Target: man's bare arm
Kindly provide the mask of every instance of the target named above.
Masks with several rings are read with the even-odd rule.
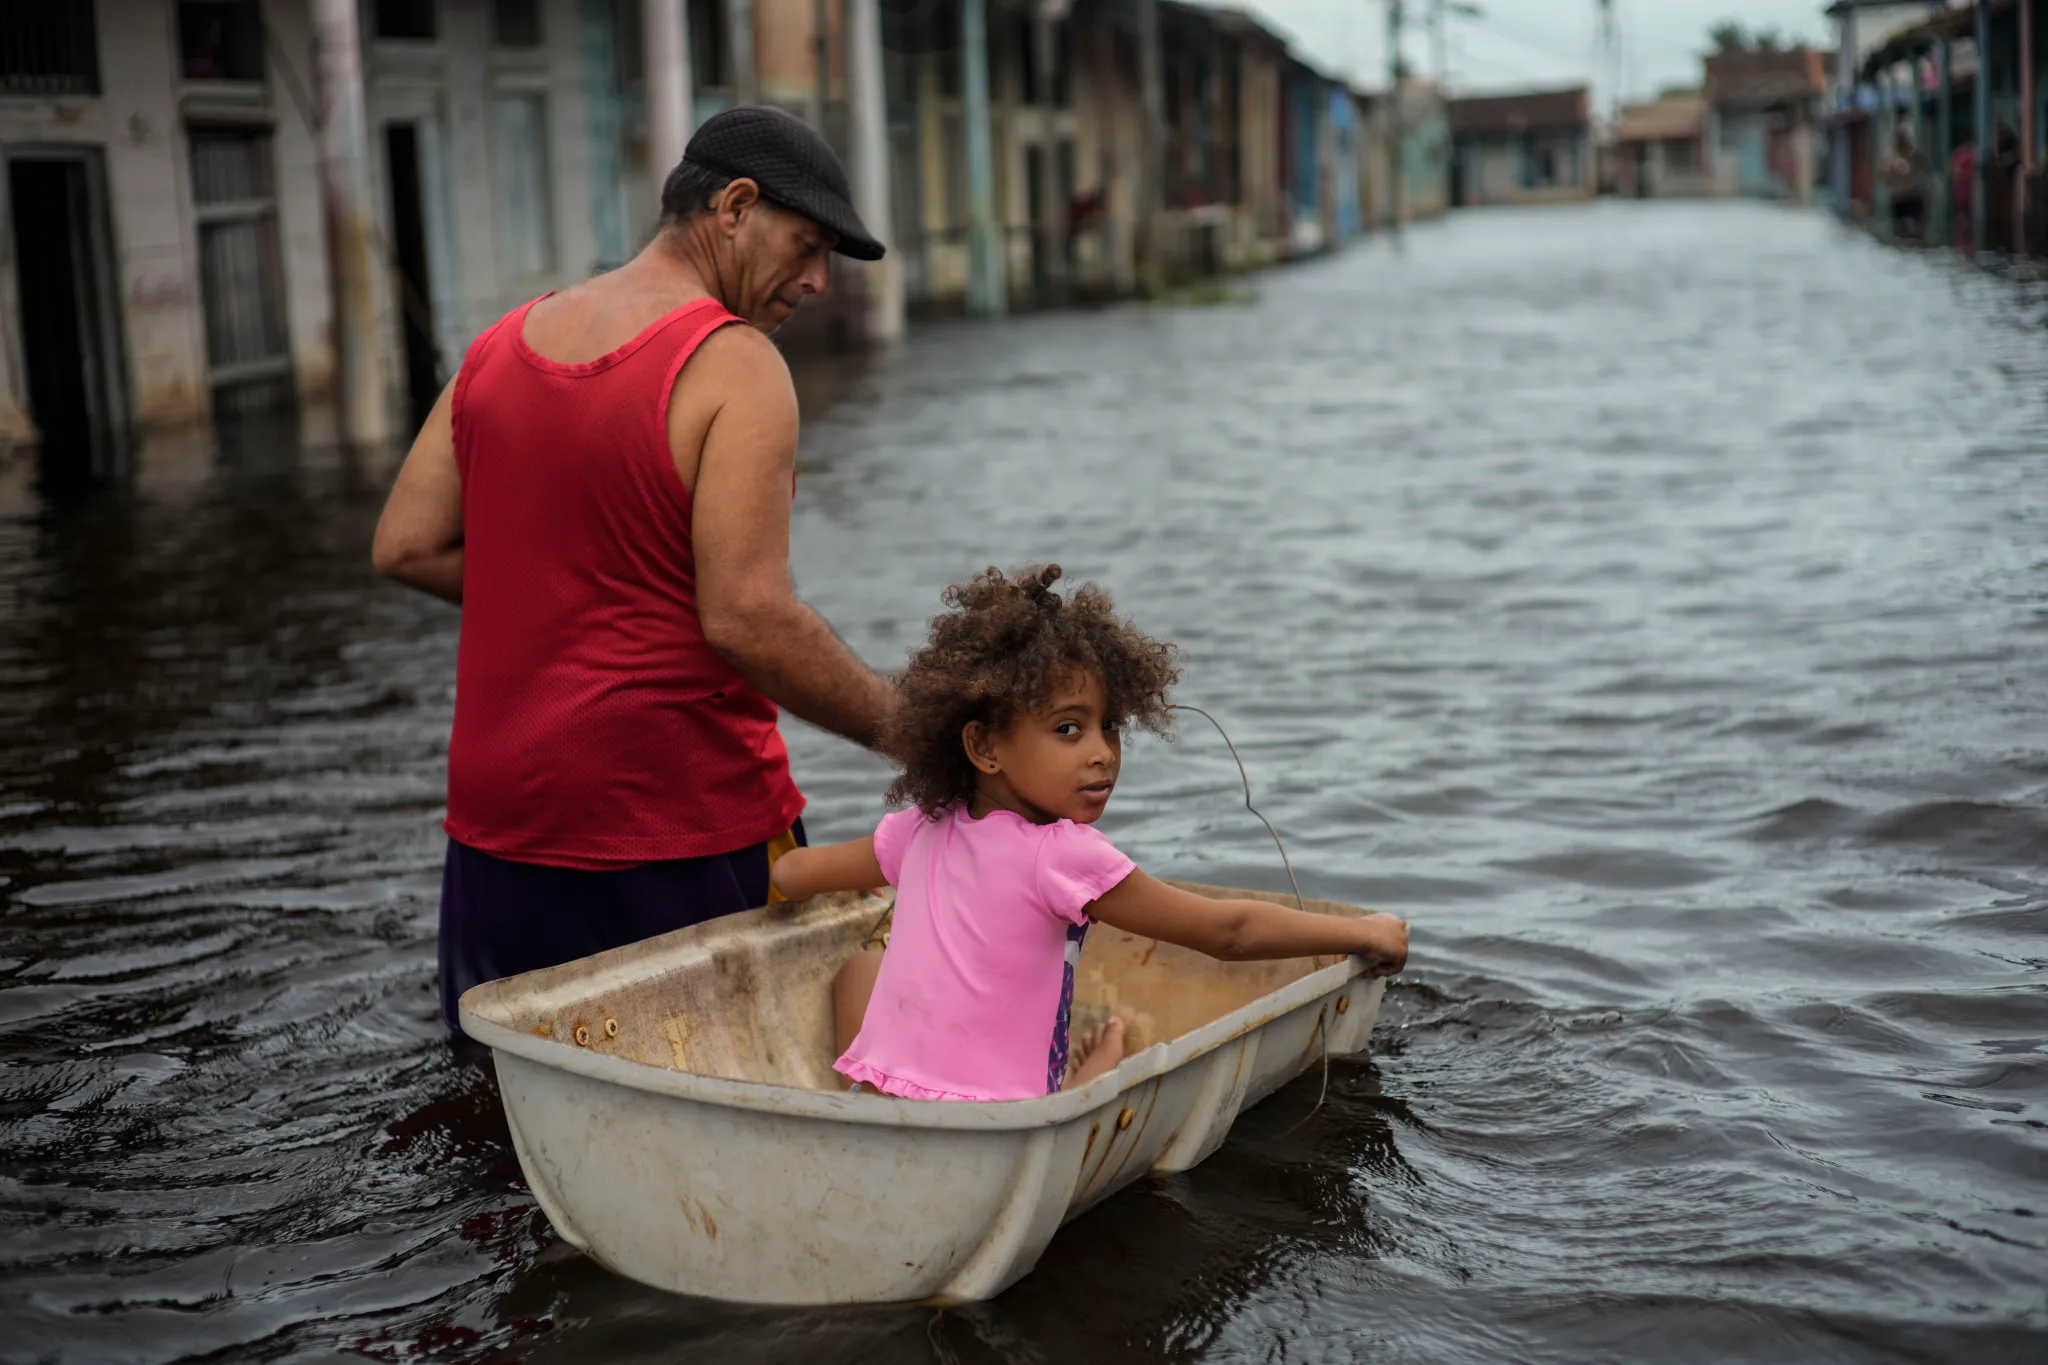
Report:
[[[463,597],[464,539],[461,506],[461,481],[453,450],[451,409],[453,380],[437,399],[402,466],[376,528],[372,550],[372,563],[377,573],[458,605]]]
[[[895,701],[892,685],[859,660],[820,616],[797,597],[788,569],[791,503],[798,430],[798,403],[786,366],[765,336],[746,328],[727,327],[706,342],[684,372],[702,382],[698,390],[722,396],[694,469],[692,529],[700,617],[707,639],[751,684],[788,711],[827,730],[872,747]],[[671,409],[671,447],[679,440],[676,405]],[[677,464],[685,472],[689,450]]]

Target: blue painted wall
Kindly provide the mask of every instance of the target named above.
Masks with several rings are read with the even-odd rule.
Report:
[[[1335,196],[1337,231],[1343,238],[1361,233],[1364,227],[1360,194],[1360,172],[1359,131],[1355,106],[1348,91],[1339,86],[1330,86],[1326,88],[1328,114],[1332,129],[1333,157],[1333,187]]]
[[[1323,81],[1296,67],[1287,73],[1285,97],[1288,103],[1290,134],[1289,196],[1297,214],[1317,215],[1320,211],[1321,182],[1319,148]]]

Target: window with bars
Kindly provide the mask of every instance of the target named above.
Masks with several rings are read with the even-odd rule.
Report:
[[[0,94],[25,96],[98,95],[100,86],[92,5],[74,0],[5,0],[0,5]]]
[[[260,81],[264,78],[262,21],[257,0],[180,0],[178,11],[181,75],[190,80]]]
[[[276,216],[274,164],[270,134],[242,129],[193,129],[188,132],[194,211],[198,227],[202,299],[211,375],[215,388],[267,383],[290,374],[290,356],[283,298],[283,276]]]

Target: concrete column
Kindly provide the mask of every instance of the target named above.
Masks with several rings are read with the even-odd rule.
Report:
[[[1160,293],[1164,285],[1163,215],[1165,196],[1165,153],[1166,139],[1162,43],[1157,0],[1137,0],[1139,71],[1143,117],[1143,149],[1138,203],[1139,287],[1148,294]]]
[[[1938,88],[1935,147],[1925,150],[1932,170],[1930,236],[1933,241],[1950,240],[1953,211],[1948,161],[1954,146],[1952,109],[1953,97],[1953,48],[1944,38],[1937,46]]]
[[[2018,34],[2021,142],[2023,164],[2030,169],[2036,165],[2041,153],[2037,136],[2035,41],[2035,20],[2036,0],[2020,0],[2018,20]]]
[[[311,0],[319,107],[319,164],[328,250],[335,356],[334,404],[340,442],[354,450],[376,449],[389,444],[394,434],[375,304],[375,269],[370,236],[374,209],[356,0]]]
[[[1931,51],[1924,53],[1916,48],[1911,57],[1913,110],[1914,143],[1923,155],[1927,154],[1929,139],[1928,101],[1922,76],[1924,58],[1931,57]]]
[[[961,22],[963,118],[969,186],[968,271],[966,306],[971,316],[1000,317],[1007,311],[1007,260],[995,198],[985,0],[962,0]]]
[[[1052,72],[1056,57],[1054,0],[1038,0],[1033,16],[1032,43],[1041,89],[1026,94],[1038,107],[1040,123],[1040,154],[1036,187],[1040,209],[1035,231],[1039,264],[1052,304],[1064,301],[1067,283],[1064,228],[1067,205],[1059,200],[1057,111],[1052,99]]]
[[[865,264],[866,332],[870,341],[887,342],[900,338],[904,329],[903,277],[893,233],[889,153],[878,0],[846,0],[846,54],[852,185],[856,210],[873,235],[891,249],[883,260]]]
[[[36,438],[36,429],[29,418],[26,407],[25,361],[10,327],[0,327],[0,456],[4,456],[12,447],[32,444]],[[0,304],[6,305],[11,316],[16,305],[9,290],[0,284]],[[0,262],[11,278],[12,262]]]
[[[645,75],[648,131],[648,166],[651,185],[658,205],[661,188],[670,171],[681,161],[692,130],[692,71],[684,0],[643,0],[643,67]]]
[[[2029,173],[2038,163],[2040,152],[2037,134],[2035,33],[2034,29],[2036,0],[2019,0],[2018,39],[2022,171],[2017,192],[2014,197],[2014,239],[2016,251],[2024,254],[2027,249],[2025,234],[2029,195],[2034,181]]]
[[[1812,202],[1814,188],[1813,159],[1813,125],[1806,109],[1802,108],[1796,112],[1793,133],[1794,172],[1795,180],[1794,197],[1797,204],[1806,205]]]
[[[1721,193],[1719,179],[1720,125],[1720,114],[1718,106],[1709,104],[1706,111],[1705,131],[1702,164],[1708,183],[1708,194],[1712,197],[1719,197]]]
[[[1389,0],[1388,11],[1389,94],[1387,131],[1388,157],[1387,226],[1397,232],[1404,218],[1404,137],[1401,100],[1402,73],[1401,42],[1404,19],[1402,0]]]
[[[1836,70],[1831,90],[1829,162],[1834,213],[1846,222],[1853,217],[1853,173],[1849,156],[1851,141],[1850,128],[1844,117],[1846,110],[1852,106],[1858,88],[1856,11],[1848,8],[1837,16]]]
[[[734,103],[738,105],[754,104],[757,100],[758,77],[755,50],[755,22],[753,0],[724,0],[730,57],[733,68]]]
[[[1976,41],[1978,57],[1978,70],[1974,93],[1976,144],[1975,184],[1972,195],[1972,248],[1979,252],[1984,251],[1987,222],[1987,194],[1994,136],[1992,125],[1990,93],[1993,59],[1990,37],[1991,7],[1987,0],[1979,0],[1976,9]]]
[[[1123,180],[1125,137],[1121,122],[1113,30],[1107,16],[1097,12],[1088,20],[1092,61],[1090,87],[1099,152],[1099,184],[1103,197],[1103,271],[1098,283],[1122,293],[1135,287],[1135,271],[1131,243],[1134,236],[1130,198],[1117,192]]]

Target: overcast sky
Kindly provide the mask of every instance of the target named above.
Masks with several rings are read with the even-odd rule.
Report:
[[[1597,0],[1479,0],[1485,16],[1449,20],[1450,69],[1454,86],[1470,91],[1593,81],[1603,108],[1612,97],[1599,61]],[[1615,0],[1622,50],[1622,94],[1625,99],[1647,98],[1663,87],[1698,84],[1708,28],[1726,18],[1754,27],[1774,27],[1789,40],[1831,44],[1833,27],[1822,13],[1826,0]],[[1299,51],[1318,64],[1371,85],[1384,85],[1386,66],[1386,0],[1234,0],[1239,5],[1257,11],[1296,38]],[[1410,36],[1404,46],[1415,69],[1433,72],[1434,46],[1426,26],[1432,0],[1406,0]]]

